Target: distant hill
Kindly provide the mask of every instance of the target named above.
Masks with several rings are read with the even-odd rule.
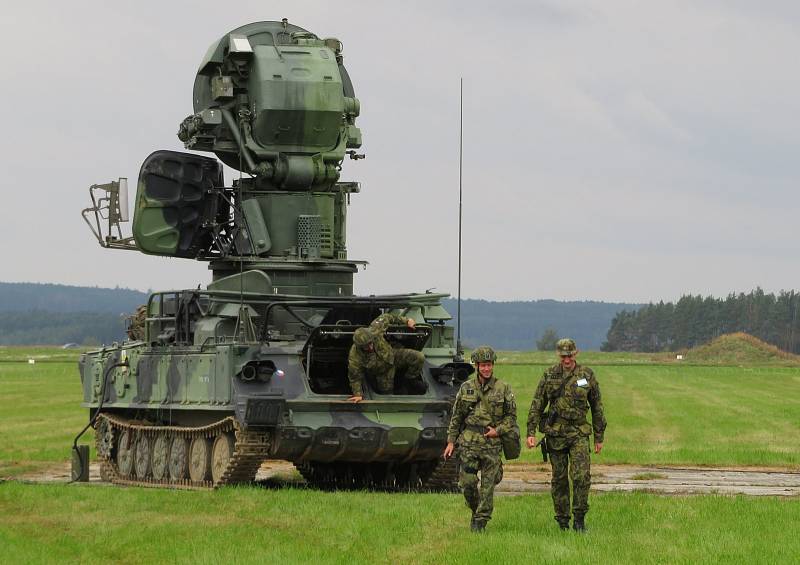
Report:
[[[24,283],[0,283],[0,345],[46,345],[72,343],[91,345],[121,341],[125,335],[125,316],[147,300],[147,293],[129,289],[111,289],[50,284]]]
[[[554,328],[558,335],[575,339],[581,350],[599,350],[606,337],[612,319],[622,310],[635,311],[643,305],[627,303],[610,303],[591,301],[574,301],[566,302],[551,300],[496,302],[472,299],[462,300],[462,342],[467,345],[489,344],[499,349],[514,350],[529,350],[537,348],[535,343],[547,328]],[[455,299],[447,299],[442,303],[453,316],[456,324],[457,303]]]
[[[720,336],[714,339],[709,343],[687,350],[684,354],[684,360],[693,363],[705,363],[726,365],[779,364],[800,364],[800,356],[786,352],[749,334],[739,332]]]
[[[130,312],[147,300],[148,294],[140,291],[120,288],[111,289],[105,288],[71,286],[56,284],[22,283],[12,283],[0,282],[0,312],[18,312],[36,310],[50,312],[70,312],[119,313]]]
[[[15,345],[79,343],[107,343],[124,339],[124,316],[148,300],[145,292],[120,288],[114,289],[47,284],[0,282],[0,344]],[[535,343],[547,328],[554,328],[559,336],[573,337],[582,350],[597,350],[605,340],[612,318],[622,310],[636,310],[641,305],[624,303],[582,302],[561,302],[553,300],[502,302],[469,299],[462,301],[462,341],[466,347],[487,343],[498,349],[513,350],[535,350]],[[457,306],[455,299],[446,299],[443,304],[456,320]]]

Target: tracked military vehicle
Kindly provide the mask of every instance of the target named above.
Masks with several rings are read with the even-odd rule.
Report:
[[[80,361],[84,406],[89,409],[103,478],[116,483],[156,486],[210,487],[252,481],[264,459],[290,460],[311,484],[324,487],[453,488],[456,468],[441,459],[452,402],[459,384],[473,371],[470,365],[460,361],[441,295],[425,293],[387,296],[353,296],[353,277],[361,263],[347,257],[346,216],[351,196],[361,191],[358,183],[339,180],[344,158],[360,159],[361,134],[355,123],[361,108],[343,62],[341,41],[318,36],[285,21],[252,23],[234,30],[210,46],[198,69],[193,91],[194,112],[180,123],[178,136],[187,149],[214,153],[214,158],[187,152],[157,151],[145,159],[139,174],[131,236],[125,236],[120,224],[128,219],[126,178],[89,188],[93,204],[83,214],[102,246],[207,262],[212,275],[206,288],[152,292],[131,340],[84,354]],[[385,336],[394,345],[424,352],[423,379],[427,385],[413,394],[377,394],[367,381],[362,402],[349,403],[348,356],[355,331],[387,311],[415,319],[416,328],[391,327]],[[229,186],[224,179],[222,163],[238,172]]]

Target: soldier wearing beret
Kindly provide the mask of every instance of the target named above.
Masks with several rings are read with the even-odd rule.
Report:
[[[460,463],[459,485],[462,489],[467,505],[472,511],[471,531],[482,533],[493,512],[493,494],[495,486],[502,479],[501,436],[516,429],[516,407],[514,395],[509,386],[495,377],[492,370],[497,356],[490,346],[480,346],[472,352],[471,359],[477,368],[476,375],[462,384],[456,397],[448,430],[448,442],[443,455],[445,459],[452,456],[458,443]]]
[[[421,375],[425,359],[423,353],[412,349],[394,348],[388,343],[384,335],[390,325],[406,325],[412,329],[416,327],[413,319],[390,313],[379,315],[367,328],[359,328],[354,332],[353,343],[348,356],[348,374],[352,395],[348,400],[352,402],[363,401],[365,380],[368,376],[377,393],[382,394],[400,393],[395,390],[395,378],[396,374],[403,382],[400,388],[413,394],[422,394],[426,392],[427,386]]]
[[[539,443],[535,436],[537,429],[544,433],[552,470],[551,493],[555,511],[555,519],[563,531],[569,529],[570,515],[570,504],[569,479],[573,482],[572,503],[573,529],[580,532],[585,531],[585,514],[589,511],[588,496],[591,482],[589,436],[593,435],[595,453],[599,454],[602,449],[606,425],[599,385],[591,369],[577,364],[575,358],[578,352],[575,342],[571,339],[560,339],[557,344],[557,352],[561,361],[545,371],[538,385],[530,408],[527,425],[527,446],[532,449]],[[587,413],[591,409],[592,424],[587,423]]]

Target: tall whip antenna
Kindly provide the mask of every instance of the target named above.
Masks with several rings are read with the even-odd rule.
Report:
[[[459,139],[459,192],[458,215],[458,286],[457,311],[456,356],[458,360],[463,360],[463,350],[461,340],[461,287],[462,265],[462,188],[463,154],[463,76],[460,79],[460,116]]]

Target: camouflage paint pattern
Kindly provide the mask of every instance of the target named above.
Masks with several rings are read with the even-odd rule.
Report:
[[[205,425],[232,414],[246,426],[276,429],[270,457],[299,461],[359,461],[434,460],[440,455],[446,441],[446,430],[454,387],[433,379],[423,352],[411,350],[415,360],[422,359],[424,364],[418,372],[430,388],[425,394],[389,395],[354,404],[346,402],[347,394],[317,394],[311,388],[303,361],[303,340],[271,344],[254,343],[162,345],[131,341],[87,353],[81,359],[84,406],[97,409],[104,374],[114,363],[127,362],[127,366],[110,369],[103,410],[115,414],[138,414],[168,425]],[[246,366],[269,361],[276,369],[267,380],[241,378]],[[340,347],[342,382],[346,382],[346,364],[349,340]],[[253,411],[266,414],[273,419],[253,421]],[[439,298],[424,297],[433,305]]]
[[[572,512],[581,517],[588,511],[588,494],[591,482],[590,467],[589,435],[593,433],[595,443],[603,443],[606,424],[599,385],[592,369],[576,364],[572,371],[565,371],[561,364],[556,364],[545,371],[537,387],[529,412],[527,426],[527,436],[534,437],[537,429],[546,435],[552,470],[551,493],[553,500],[556,520],[562,523],[569,520],[570,504],[569,479],[573,481]],[[563,384],[566,383],[560,398],[554,398]],[[592,416],[591,426],[587,421],[587,413],[591,410]],[[550,417],[554,410],[558,417]]]
[[[493,511],[493,494],[495,486],[502,479],[501,442],[500,437],[488,438],[482,434],[487,426],[495,427],[499,436],[513,429],[516,422],[516,404],[513,392],[507,384],[493,376],[483,384],[477,375],[462,384],[456,397],[447,433],[448,442],[457,444],[461,467],[459,481],[468,507],[473,510],[473,519],[484,524],[490,519]]]

